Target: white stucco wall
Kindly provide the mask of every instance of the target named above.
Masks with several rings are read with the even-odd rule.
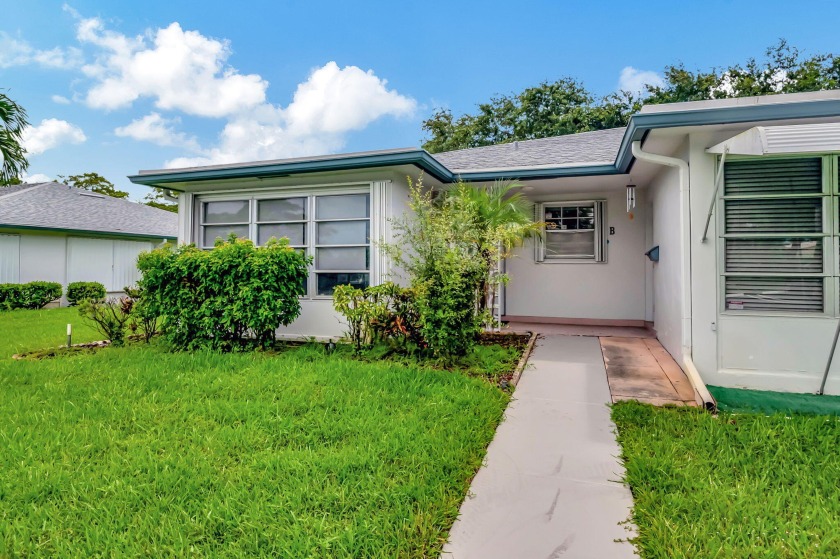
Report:
[[[692,225],[691,245],[692,261],[692,326],[693,360],[706,383],[721,386],[812,393],[817,390],[828,359],[833,336],[838,320],[831,311],[826,315],[793,315],[722,310],[720,299],[720,276],[719,253],[722,249],[718,241],[717,214],[712,220],[707,243],[700,242],[714,185],[715,159],[704,150],[734,134],[730,132],[695,132],[690,135],[691,203]],[[827,393],[840,395],[840,355],[834,361],[826,388]]]
[[[529,242],[523,247],[516,250],[514,256],[507,261],[507,272],[510,277],[505,293],[505,315],[519,317],[624,320],[644,321],[646,317],[646,299],[645,284],[646,252],[645,226],[647,205],[645,188],[637,188],[637,204],[632,221],[626,210],[626,190],[620,189],[531,196],[535,202],[574,200],[606,200],[607,261],[603,263],[536,262],[533,242]],[[615,227],[615,234],[609,235],[609,227]]]
[[[682,286],[681,269],[682,249],[680,235],[680,201],[679,174],[676,169],[664,166],[651,183],[648,193],[651,216],[649,220],[650,228],[651,246],[660,246],[660,261],[650,264],[651,271],[649,285],[653,300],[652,309],[654,328],[661,343],[679,363],[682,358],[682,325],[681,316]]]

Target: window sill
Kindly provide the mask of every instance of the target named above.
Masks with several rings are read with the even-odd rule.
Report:
[[[547,259],[540,261],[534,261],[538,264],[604,264],[608,261],[605,260],[599,261],[589,258],[585,259],[567,258],[555,258],[551,259]]]

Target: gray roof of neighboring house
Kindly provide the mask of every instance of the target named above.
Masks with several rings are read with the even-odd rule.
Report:
[[[53,182],[0,187],[0,227],[12,227],[112,234],[116,236],[142,236],[152,238],[177,238],[177,214],[130,201],[92,193],[88,191]]]
[[[433,157],[455,173],[504,169],[568,166],[602,164],[610,164],[615,161],[626,127],[617,128],[487,146],[433,154]]]

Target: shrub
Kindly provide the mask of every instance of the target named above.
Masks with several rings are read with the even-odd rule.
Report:
[[[437,260],[431,263],[417,293],[416,303],[420,332],[434,355],[447,360],[466,355],[476,343],[486,321],[486,315],[477,311],[481,297],[483,281],[486,276],[486,270],[482,261],[474,259],[465,259],[455,251],[447,251]]]
[[[34,281],[24,284],[0,284],[0,309],[4,310],[19,309],[39,309],[62,296],[62,288],[61,284],[54,282]]]
[[[480,304],[490,272],[488,259],[482,252],[483,243],[476,243],[476,206],[447,195],[436,197],[419,182],[411,185],[410,213],[393,221],[395,243],[382,245],[398,266],[409,274],[412,287],[415,291],[417,320],[421,336],[434,356],[448,360],[465,355],[474,345],[488,313],[481,312]]]
[[[0,284],[0,310],[10,310],[20,308],[19,305],[21,298],[21,292],[22,284],[17,284],[6,283],[4,284]]]
[[[120,298],[111,298],[104,300],[85,299],[80,302],[78,307],[81,316],[86,319],[107,339],[115,346],[124,345],[126,325],[131,315],[134,302],[129,296]]]
[[[255,247],[252,241],[237,239],[232,235],[227,242],[219,240],[213,250],[205,251],[191,245],[176,247],[166,246],[140,255],[137,266],[143,274],[139,287],[144,290],[143,298],[149,312],[164,318],[166,339],[177,349],[191,349],[206,347],[227,350],[242,346],[250,336],[264,346],[275,340],[276,329],[295,320],[300,314],[300,297],[305,294],[305,281],[308,275],[309,258],[288,246],[288,239],[270,240],[265,246]]]
[[[345,317],[349,326],[348,337],[354,345],[357,351],[363,347],[384,341],[393,342],[403,349],[410,342],[418,346],[424,345],[418,327],[419,318],[415,304],[415,290],[401,287],[390,281],[379,285],[371,286],[361,290],[349,285],[337,286],[333,295],[335,309]]]
[[[139,334],[147,344],[149,343],[152,337],[157,333],[158,327],[159,316],[149,303],[142,288],[128,286],[123,289],[127,296],[133,300],[133,305],[128,323],[128,328],[135,334]]]
[[[104,285],[98,282],[72,282],[68,284],[66,296],[70,305],[74,306],[84,300],[100,300],[105,298],[106,294],[106,290]]]

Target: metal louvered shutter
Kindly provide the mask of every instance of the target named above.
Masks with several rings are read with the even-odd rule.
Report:
[[[823,313],[825,308],[824,277],[826,273],[825,260],[824,201],[827,195],[823,189],[823,161],[820,157],[762,160],[738,160],[725,162],[723,199],[724,301],[726,310],[768,311],[804,313]]]

